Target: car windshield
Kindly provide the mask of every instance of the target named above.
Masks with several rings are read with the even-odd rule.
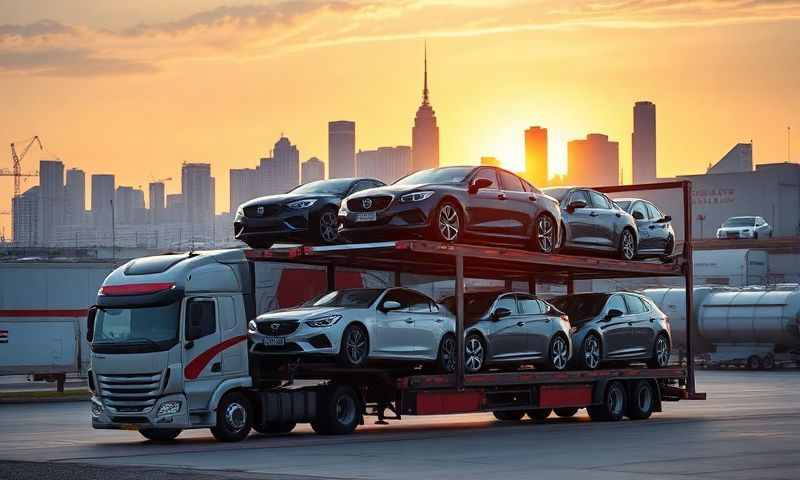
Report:
[[[384,290],[382,289],[347,289],[327,293],[313,299],[303,304],[302,307],[337,307],[366,308],[370,306]]]
[[[571,188],[555,187],[545,188],[541,191],[561,202],[569,191],[571,191]]]
[[[735,227],[754,226],[755,222],[755,217],[734,217],[727,220],[723,225],[725,227]]]
[[[133,308],[98,308],[94,325],[93,344],[123,344],[154,343],[159,344],[176,342],[178,337],[180,310],[180,304],[177,302],[166,306]]]
[[[627,211],[631,203],[631,201],[627,200],[622,200],[616,201],[615,199],[614,203],[621,209],[625,211]]]
[[[472,318],[483,316],[489,309],[499,294],[496,292],[486,292],[484,293],[471,293],[465,295],[464,299],[465,317]],[[442,303],[451,313],[456,314],[456,296],[450,296],[441,301]]]
[[[609,295],[602,293],[589,293],[556,297],[548,301],[559,310],[567,315],[573,325],[584,323],[590,320],[599,314],[605,305]]]
[[[413,173],[396,181],[393,185],[411,185],[434,184],[453,184],[462,183],[475,167],[443,167],[445,168],[429,169]]]
[[[289,193],[296,194],[326,194],[341,195],[346,193],[353,181],[352,179],[337,179],[333,180],[324,180],[307,183],[299,186],[290,191]]]

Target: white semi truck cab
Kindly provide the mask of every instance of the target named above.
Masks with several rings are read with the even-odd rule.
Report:
[[[131,261],[113,271],[104,281],[89,316],[88,339],[91,343],[90,373],[92,426],[101,429],[136,429],[146,437],[158,440],[172,439],[186,428],[211,427],[216,435],[224,437],[230,433],[217,429],[217,411],[224,397],[225,418],[235,427],[250,422],[245,417],[248,405],[237,404],[243,395],[225,395],[253,386],[248,364],[247,321],[255,316],[252,270],[241,249],[139,258]]]

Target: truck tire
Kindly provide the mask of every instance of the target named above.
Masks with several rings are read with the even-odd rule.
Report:
[[[762,365],[761,360],[757,355],[751,355],[747,360],[747,361],[746,365],[749,370],[757,370],[761,369]]]
[[[622,419],[626,412],[626,404],[627,397],[624,386],[620,381],[613,381],[608,384],[603,397],[603,403],[599,405],[592,405],[587,408],[590,418],[594,421],[617,421]]]
[[[526,412],[530,419],[538,422],[542,422],[549,417],[553,410],[549,408],[544,408],[542,409],[533,409]]]
[[[773,355],[772,354],[768,354],[763,358],[762,365],[762,369],[766,370],[770,370],[774,368],[775,366],[775,360]]]
[[[572,417],[578,412],[579,408],[575,407],[566,407],[562,408],[558,408],[554,409],[555,414],[560,417],[565,418]]]
[[[253,425],[253,429],[257,432],[261,434],[286,434],[291,432],[296,426],[296,422],[267,422],[264,426],[259,426]]]
[[[159,442],[166,442],[171,441],[175,439],[179,436],[182,431],[181,429],[142,429],[138,431],[142,436],[149,440]]]
[[[227,393],[223,396],[217,407],[216,420],[216,425],[210,429],[216,439],[223,442],[233,442],[240,441],[247,437],[251,429],[252,421],[252,408],[249,400],[243,393],[236,391]]]
[[[363,420],[363,410],[359,396],[354,389],[345,385],[334,385],[322,392],[319,399],[319,409],[317,419],[310,424],[316,433],[324,435],[340,435],[352,433]]]
[[[628,400],[627,417],[633,420],[640,420],[649,418],[654,411],[657,400],[657,392],[652,383],[646,380],[641,380],[634,385],[630,393],[630,396]]]
[[[512,410],[510,411],[494,411],[493,414],[497,420],[504,421],[520,421],[526,413],[520,410]]]

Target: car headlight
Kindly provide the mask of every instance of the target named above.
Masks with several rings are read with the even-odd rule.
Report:
[[[104,410],[102,404],[98,403],[99,402],[92,401],[91,404],[91,413],[93,417],[98,417],[102,415]]]
[[[181,401],[167,401],[162,404],[159,408],[157,412],[157,416],[164,416],[175,415],[180,411],[181,407]]]
[[[237,222],[242,221],[240,220],[244,218],[244,214],[243,209],[241,206],[237,208],[234,221]]]
[[[342,317],[341,315],[330,315],[332,316],[323,317],[310,320],[305,322],[307,326],[314,327],[326,327],[331,326],[338,322]]]
[[[435,192],[433,191],[421,191],[417,192],[414,192],[403,195],[400,197],[400,201],[403,203],[423,201],[431,197]]]
[[[257,331],[257,323],[254,321],[256,320],[250,320],[248,323],[248,333],[251,334],[255,334]]]
[[[302,200],[295,201],[287,204],[288,207],[294,209],[302,209],[309,208],[317,202],[317,199],[304,199]]]

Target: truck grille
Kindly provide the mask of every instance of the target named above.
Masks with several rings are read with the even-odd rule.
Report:
[[[148,412],[154,405],[161,391],[162,373],[127,374],[113,374],[97,375],[101,397],[105,406],[118,413],[133,413]]]
[[[295,320],[276,320],[274,321],[268,321],[258,322],[258,331],[264,335],[275,336],[286,336],[296,331],[299,326],[299,322]]]

